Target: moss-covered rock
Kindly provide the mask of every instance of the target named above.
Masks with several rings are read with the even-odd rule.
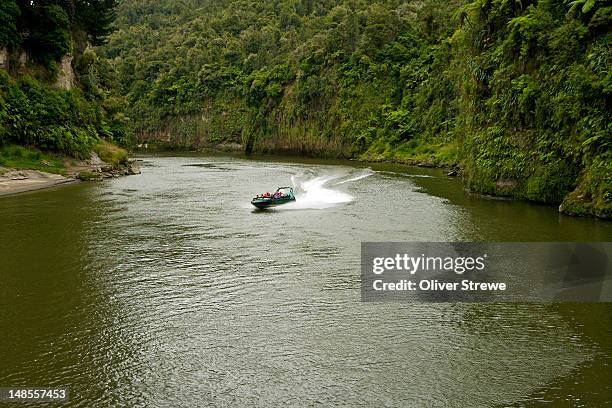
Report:
[[[122,168],[128,166],[129,162],[128,152],[124,149],[121,148],[101,139],[100,143],[96,144],[93,149],[102,161],[107,163],[112,166],[112,169],[117,169]]]
[[[103,177],[101,173],[97,172],[87,171],[82,171],[77,174],[77,178],[80,180],[85,181],[97,181],[102,180]]]
[[[588,169],[584,171],[580,178],[580,181],[576,189],[566,196],[559,208],[559,211],[569,215],[584,216],[594,216],[606,219],[612,219],[612,153],[608,153],[598,157]]]
[[[538,202],[547,203],[560,203],[569,192],[575,187],[578,174],[576,166],[570,164],[565,161],[559,160],[538,166],[528,179],[526,185],[525,195],[527,199]]]

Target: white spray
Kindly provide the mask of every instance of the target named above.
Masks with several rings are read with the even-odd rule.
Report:
[[[301,209],[319,209],[328,208],[339,204],[351,202],[354,198],[350,194],[331,188],[333,186],[359,180],[375,173],[368,168],[366,172],[354,177],[334,183],[330,183],[335,180],[341,179],[343,175],[328,175],[315,177],[304,181],[300,181],[298,176],[292,176],[291,180],[296,193],[296,202],[285,205],[277,208],[278,210]]]

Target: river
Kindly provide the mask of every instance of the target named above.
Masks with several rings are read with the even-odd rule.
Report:
[[[608,304],[438,304],[360,303],[360,241],[612,241],[612,223],[559,215],[555,208],[466,194],[459,179],[446,177],[442,171],[391,165],[206,155],[142,157],[142,175],[67,186],[0,199],[0,328],[0,386],[69,386],[71,397],[65,407],[156,406],[390,406],[475,407],[518,406],[600,406],[612,399],[612,307]],[[248,202],[253,195],[283,185],[295,185],[298,202],[270,211],[254,211]]]

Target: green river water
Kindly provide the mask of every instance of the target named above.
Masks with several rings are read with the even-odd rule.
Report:
[[[611,241],[612,223],[559,215],[555,208],[465,194],[460,180],[446,177],[442,171],[407,167],[304,160],[256,159],[222,156],[142,157],[142,174],[0,198],[0,387],[69,386],[71,397],[64,407],[247,407],[302,406],[477,407],[604,406],[612,401],[612,306],[608,304],[409,304],[360,302],[360,241]],[[249,203],[252,195],[283,185],[296,185],[297,202],[273,211],[254,212]]]

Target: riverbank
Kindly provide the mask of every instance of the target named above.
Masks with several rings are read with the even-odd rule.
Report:
[[[94,181],[126,175],[139,174],[140,170],[137,161],[129,159],[125,150],[105,142],[101,142],[92,151],[88,159],[81,159],[43,152],[39,150],[15,145],[3,146],[0,150],[0,196],[10,195],[33,191],[81,181]]]
[[[53,187],[60,185],[77,182],[77,179],[63,176],[58,174],[44,172],[36,170],[23,170],[0,168],[0,172],[5,172],[0,175],[0,196],[10,195]]]
[[[26,169],[13,169],[0,167],[0,196],[4,196],[39,190],[83,181],[99,181],[108,178],[117,177],[127,175],[139,174],[140,170],[136,162],[131,162],[130,167],[122,171],[111,170],[109,171],[103,171],[92,166],[78,166],[82,169],[77,172],[71,172],[68,176],[36,170]]]
[[[388,144],[375,145],[365,151],[348,159],[363,163],[388,163],[445,169],[449,176],[460,176],[463,182],[465,189],[471,193],[497,198],[514,199],[556,207],[560,213],[571,216],[586,217],[593,217],[606,220],[612,219],[612,161],[609,152],[594,157],[589,164],[580,169],[573,168],[566,163],[550,164],[544,168],[535,166],[533,171],[513,172],[509,170],[505,173],[499,169],[493,171],[485,165],[477,165],[473,157],[468,157],[466,152],[461,153],[458,145],[454,143],[440,143],[436,144],[424,143],[408,143],[393,147]]]
[[[348,157],[342,154],[331,155],[323,157],[317,154],[299,153],[293,150],[277,150],[255,151],[254,155],[286,156],[349,160],[361,163],[384,163],[444,169],[449,176],[462,178],[466,190],[472,193],[495,198],[514,199],[557,207],[560,213],[572,216],[591,217],[607,220],[612,218],[612,208],[609,176],[611,172],[609,163],[605,160],[596,161],[574,178],[567,195],[559,193],[562,186],[556,181],[554,169],[550,168],[545,175],[541,170],[527,177],[516,175],[506,177],[465,166],[465,161],[460,160],[458,147],[450,142],[440,144],[421,144],[400,149],[383,148],[377,149],[370,149],[363,153]],[[202,145],[190,148],[173,146],[167,143],[150,142],[141,144],[141,152],[188,151],[195,151],[204,153],[245,154],[245,148],[237,143],[219,143]],[[555,185],[559,187],[555,194],[550,191]]]
[[[150,142],[137,145],[136,152],[149,153],[191,152],[257,156],[289,157],[331,160],[347,160],[362,163],[386,163],[431,168],[438,168],[458,171],[459,167],[456,158],[456,152],[452,151],[452,146],[444,144],[438,153],[431,149],[432,146],[438,147],[442,145],[428,145],[420,150],[419,154],[402,153],[390,154],[380,154],[368,152],[354,156],[330,152],[326,155],[290,149],[280,149],[258,150],[247,154],[243,145],[234,142],[228,143],[213,143],[197,146],[178,146],[161,142]],[[436,153],[431,156],[431,152]]]

